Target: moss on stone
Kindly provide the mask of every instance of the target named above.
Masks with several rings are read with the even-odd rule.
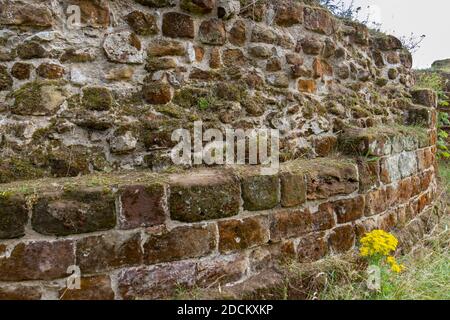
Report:
[[[37,179],[42,177],[46,174],[44,170],[35,166],[29,162],[19,158],[14,158],[10,159],[4,159],[0,165],[0,183],[6,183],[18,180],[24,180]]]
[[[54,114],[65,99],[67,94],[63,86],[64,82],[60,81],[34,81],[26,84],[13,93],[13,97],[15,101],[11,111],[16,114],[25,115],[50,115]]]
[[[110,109],[113,103],[113,99],[110,90],[106,88],[102,87],[88,87],[84,88],[83,87],[82,103],[85,108],[90,110],[97,111],[106,111]]]

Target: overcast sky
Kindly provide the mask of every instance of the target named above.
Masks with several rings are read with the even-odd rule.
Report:
[[[426,38],[422,43],[421,47],[414,55],[414,68],[425,68],[430,67],[435,60],[450,58],[450,0],[429,0],[425,1],[417,0],[354,0],[355,6],[361,6],[367,13],[367,7],[370,6],[371,17],[378,22],[382,22],[382,29],[398,36],[405,35],[410,35],[412,32],[418,36],[425,34]],[[367,15],[364,13],[360,13],[361,18]],[[346,2],[350,4],[351,0],[344,0]]]

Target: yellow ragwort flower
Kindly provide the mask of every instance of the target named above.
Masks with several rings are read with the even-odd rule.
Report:
[[[398,240],[393,235],[382,230],[375,230],[366,234],[360,241],[361,245],[360,250],[360,255],[364,257],[369,257],[379,255],[384,256],[388,256],[392,252],[396,250],[398,244]]]

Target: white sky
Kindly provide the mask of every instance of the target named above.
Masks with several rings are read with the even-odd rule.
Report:
[[[383,24],[381,29],[397,36],[408,36],[412,32],[418,36],[424,34],[426,37],[418,51],[414,55],[414,68],[428,68],[436,60],[450,58],[450,0],[429,0],[425,1],[419,0],[353,0],[356,7],[361,6],[366,13],[369,5],[372,19]],[[368,15],[365,13],[360,13],[361,18]],[[346,2],[350,4],[351,0],[344,0]]]

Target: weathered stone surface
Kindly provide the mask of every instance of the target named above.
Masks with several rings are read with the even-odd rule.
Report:
[[[436,158],[431,148],[426,148],[417,151],[417,154],[418,168],[420,172],[429,168],[435,164]]]
[[[19,80],[26,80],[30,78],[31,72],[33,65],[31,64],[18,62],[16,63],[15,63],[11,69],[11,75],[15,78]]]
[[[115,296],[114,292],[111,286],[111,280],[109,276],[93,276],[89,277],[81,277],[80,281],[81,289],[71,289],[65,288],[60,290],[59,293],[60,300],[113,300]]]
[[[299,262],[307,262],[316,261],[322,258],[328,254],[328,247],[327,240],[324,233],[319,232],[317,233],[310,234],[300,239],[297,248],[297,254]]]
[[[67,277],[67,268],[75,263],[73,242],[69,240],[60,240],[47,241],[43,240],[41,241],[30,241],[8,246],[0,243],[0,281],[15,281],[38,280],[50,280]]]
[[[5,300],[14,300],[12,301],[21,300],[40,300],[42,296],[42,289],[38,286],[16,285],[3,285],[0,289],[0,300],[4,301]]]
[[[250,175],[252,174],[242,176],[242,197],[244,201],[244,209],[252,211],[264,210],[273,208],[278,205],[280,188],[279,179],[277,175],[270,176],[256,175]]]
[[[82,103],[84,107],[89,110],[96,111],[106,111],[110,109],[113,103],[113,99],[111,93],[109,89],[104,87],[91,86],[83,88],[82,93]]]
[[[17,46],[16,50],[18,57],[25,60],[36,59],[45,58],[48,56],[48,52],[45,50],[43,46],[38,43],[34,41],[28,41],[22,43]]]
[[[217,7],[217,14],[219,18],[225,20],[229,20],[237,16],[241,11],[241,1],[237,0],[218,0]]]
[[[7,66],[0,65],[0,91],[5,91],[10,90],[12,89],[13,81],[12,77],[10,76],[6,67]]]
[[[121,229],[131,229],[141,227],[150,227],[163,224],[166,218],[163,206],[164,191],[164,187],[159,184],[153,184],[151,185],[134,185],[122,187],[120,190],[121,209],[119,219],[119,225]]]
[[[412,90],[411,93],[413,100],[414,103],[423,105],[432,108],[436,108],[438,99],[436,92],[432,90],[428,89],[415,89],[417,90]]]
[[[140,11],[136,10],[129,13],[125,18],[127,22],[136,34],[143,36],[153,35],[158,33],[159,31],[156,18],[154,15]]]
[[[280,26],[285,27],[289,27],[294,25],[303,23],[303,8],[300,4],[296,3],[283,3],[276,7],[275,23]]]
[[[229,34],[228,38],[230,43],[237,46],[244,46],[246,42],[246,32],[247,28],[245,22],[241,20],[237,20],[234,24],[229,33]]]
[[[272,51],[269,47],[261,46],[251,46],[248,51],[252,56],[259,58],[267,59],[273,55]]]
[[[16,195],[10,195],[6,194],[2,196],[0,192],[0,239],[9,239],[21,237],[25,234],[25,226],[28,221],[28,211],[26,202],[24,198]]]
[[[206,14],[211,12],[215,6],[216,0],[181,0],[180,5],[181,9],[195,14]]]
[[[404,152],[400,154],[399,159],[399,167],[402,178],[405,178],[410,176],[417,172],[417,161],[416,154],[413,152]]]
[[[325,135],[314,138],[313,143],[316,154],[320,157],[326,157],[332,154],[332,153],[335,149],[337,144],[337,138],[333,135]]]
[[[150,43],[148,47],[147,52],[149,56],[154,56],[158,57],[163,56],[182,56],[186,54],[186,48],[181,42],[169,40],[155,40]]]
[[[77,264],[83,273],[96,273],[106,271],[125,266],[130,266],[142,264],[142,258],[141,237],[139,233],[135,234],[120,234],[116,232],[106,234],[97,236],[90,236],[77,240],[76,245],[76,254]]]
[[[105,0],[93,0],[95,1],[87,0],[68,0],[68,5],[75,5],[80,8],[81,18],[82,25],[97,28],[105,28],[109,26],[110,22],[110,14],[109,1]]]
[[[386,193],[384,189],[379,189],[370,192],[366,194],[365,207],[365,215],[367,216],[371,216],[384,212],[386,209]]]
[[[216,47],[215,47],[211,49],[210,60],[209,66],[213,69],[217,69],[221,67],[222,63],[221,64],[221,59],[220,50]]]
[[[71,48],[70,48],[65,50],[63,54],[59,57],[60,62],[65,63],[69,62],[70,63],[83,63],[95,61],[96,57],[94,52],[91,50],[84,48],[79,49]]]
[[[242,219],[236,219],[220,221],[218,222],[219,234],[219,252],[226,253],[241,250],[255,246],[264,244],[268,242],[270,238],[269,231],[269,222],[267,216],[256,216]]]
[[[172,93],[171,86],[167,83],[159,81],[153,81],[148,83],[144,84],[142,91],[143,97],[145,101],[151,104],[165,104],[171,101],[172,97]]]
[[[298,88],[300,92],[308,93],[312,94],[316,92],[317,88],[316,81],[314,80],[310,80],[300,79],[298,83]]]
[[[271,44],[275,44],[277,41],[277,34],[272,30],[268,28],[259,26],[260,25],[255,25],[253,28],[251,38],[251,42],[257,42]]]
[[[382,159],[380,163],[380,177],[382,182],[386,184],[392,183],[397,181],[401,179],[401,173],[399,167],[399,155],[392,155],[394,156],[387,157]]]
[[[344,131],[339,137],[339,149],[345,153],[354,155],[379,157],[390,154],[392,149],[391,142],[388,135],[381,133],[374,133],[369,130],[361,129],[356,129],[352,128]]]
[[[144,262],[147,264],[152,264],[182,260],[193,258],[197,258],[208,255],[215,249],[217,244],[216,241],[217,234],[216,227],[213,223],[208,225],[198,225],[194,226],[178,227],[162,234],[149,235],[147,240],[143,246],[145,251]]]
[[[138,267],[121,270],[118,276],[118,291],[123,299],[127,300],[146,299],[160,299],[166,297],[174,296],[178,287],[189,288],[195,284],[196,262],[184,262],[173,263],[147,267]]]
[[[280,59],[273,57],[267,61],[266,67],[266,71],[270,72],[274,72],[281,71],[282,69],[282,64]]]
[[[195,34],[194,26],[194,22],[192,18],[188,15],[180,13],[174,12],[168,12],[163,15],[162,30],[163,35],[173,38],[194,38]]]
[[[48,63],[44,63],[40,65],[39,65],[35,72],[42,78],[54,80],[63,77],[65,72],[64,67],[61,66],[56,64]]]
[[[144,52],[140,40],[136,34],[126,31],[121,32],[117,32],[107,35],[105,39],[103,44],[103,48],[109,60],[115,62],[119,63],[140,64],[144,63]]]
[[[177,67],[177,65],[176,61],[172,58],[167,57],[157,58],[153,57],[149,57],[146,64],[145,69],[150,72],[153,72],[161,70],[173,69]]]
[[[335,25],[334,19],[331,14],[327,11],[323,9],[318,8],[304,7],[304,25],[306,29],[327,35],[331,35],[334,31],[334,23]]]
[[[288,76],[284,73],[283,72],[279,72],[279,73],[270,74],[266,77],[267,83],[271,85],[272,86],[279,88],[288,88],[289,86],[289,80]]]
[[[364,213],[365,199],[363,195],[357,197],[349,199],[336,201],[331,203],[332,206],[336,214],[338,223],[341,224],[354,221],[363,217]]]
[[[137,143],[138,141],[131,131],[128,131],[124,133],[118,133],[113,137],[109,141],[111,152],[115,154],[122,155],[130,153],[136,149]]]
[[[73,234],[77,234],[112,229],[116,224],[114,195],[110,191],[93,189],[91,190],[79,190],[62,194],[61,193],[47,194],[40,196],[33,209],[32,222],[33,229],[40,233],[47,235],[54,235],[61,236]]]
[[[222,218],[233,216],[239,214],[240,200],[240,190],[239,183],[236,178],[232,176],[209,171],[198,172],[194,175],[181,175],[172,177],[170,185],[169,207],[171,219],[187,222],[191,222]]]
[[[52,12],[46,7],[38,3],[25,3],[21,1],[16,1],[14,2],[3,0],[0,3],[0,25],[7,26],[16,26],[39,27],[45,28],[53,26],[53,21]]]
[[[51,115],[55,113],[66,99],[66,90],[62,87],[60,82],[50,81],[36,81],[34,82],[29,82],[14,92],[13,95],[15,99],[14,105],[11,109],[12,113],[22,115],[31,115],[36,116]]]
[[[370,190],[379,186],[380,180],[380,159],[372,159],[368,160],[364,159],[358,159],[358,160],[359,186],[361,192],[364,192]]]
[[[240,49],[228,49],[223,51],[223,62],[225,66],[229,67],[238,66],[242,66],[246,63],[246,59],[243,53]]]
[[[352,225],[345,225],[334,228],[330,235],[330,246],[334,252],[345,252],[351,249],[355,242],[355,236],[354,229]]]
[[[313,63],[313,74],[315,78],[321,78],[325,76],[329,76],[329,77],[333,75],[333,71],[332,66],[325,61],[325,60],[316,58]]]
[[[233,254],[214,258],[209,258],[199,261],[197,265],[196,276],[196,285],[202,287],[209,287],[214,286],[215,287],[240,280],[246,273],[248,262],[244,254]]]
[[[315,231],[323,231],[328,230],[334,227],[336,223],[335,218],[334,207],[329,203],[324,203],[320,205],[315,209],[311,208],[312,213],[311,218],[312,216],[312,224]]]
[[[400,40],[390,35],[382,35],[373,39],[375,43],[376,46],[381,50],[385,51],[402,49],[403,46]]]
[[[284,207],[293,207],[298,206],[302,204],[306,201],[306,178],[304,173],[287,172],[280,174],[281,192],[281,205]]]
[[[317,55],[321,53],[324,47],[324,43],[320,40],[316,38],[312,37],[306,37],[299,41],[297,45],[298,47],[297,51],[303,50],[303,52],[309,55]]]
[[[176,5],[176,0],[134,0],[137,2],[143,5],[153,8],[159,8],[172,7]]]
[[[275,213],[271,216],[270,237],[270,241],[280,241],[284,239],[299,237],[309,232],[313,231],[312,215],[308,209],[301,210],[283,211]]]
[[[349,194],[358,189],[358,179],[357,168],[353,163],[347,162],[331,162],[327,165],[323,164],[318,164],[307,173],[307,196],[309,200],[324,199],[334,195],[345,194]]]
[[[200,26],[198,37],[201,42],[206,44],[215,45],[223,45],[226,40],[226,33],[225,26],[224,22],[218,19],[211,19],[202,22]]]

